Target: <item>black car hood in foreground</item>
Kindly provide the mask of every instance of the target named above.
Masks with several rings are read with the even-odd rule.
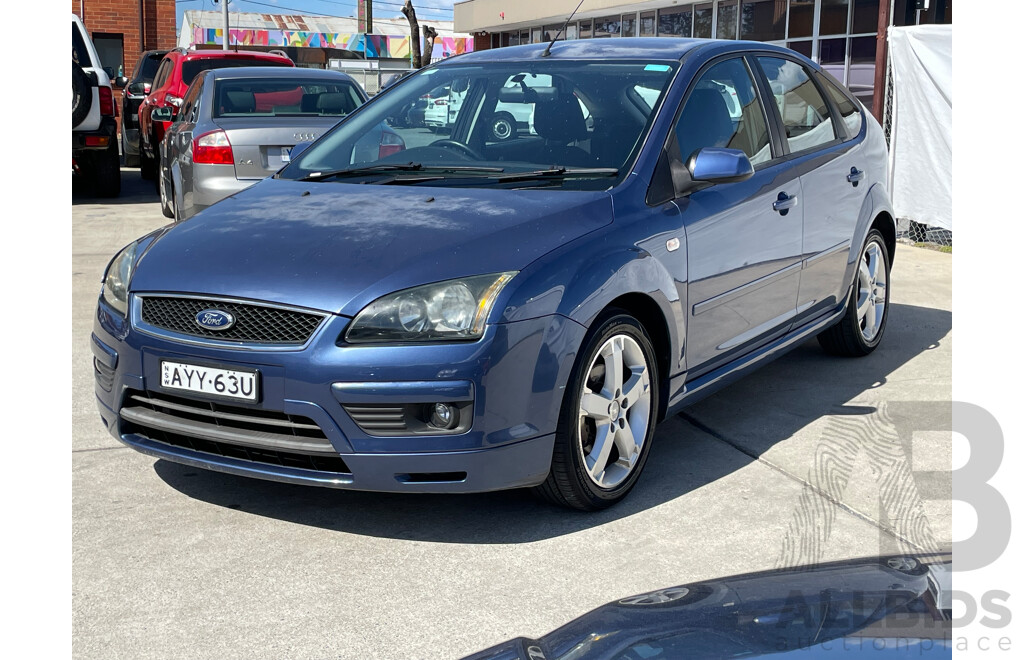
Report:
[[[952,658],[950,585],[951,563],[948,557],[913,558],[903,556],[841,562],[799,569],[764,572],[681,586],[626,598],[602,606],[539,639],[518,638],[473,655],[465,660],[710,660],[769,656],[777,660],[796,658],[816,660],[843,657],[898,658]]]
[[[612,221],[611,197],[604,192],[427,187],[291,181],[271,178],[223,201],[160,234],[139,260],[130,285],[131,292],[180,292],[269,301],[350,315],[380,296],[412,286],[466,276],[518,270],[556,248]]]

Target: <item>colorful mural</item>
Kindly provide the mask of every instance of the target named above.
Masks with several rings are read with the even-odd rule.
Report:
[[[406,37],[353,33],[327,33],[283,30],[231,29],[229,44],[243,46],[335,48],[362,52],[367,59],[384,58],[406,58],[410,56],[410,38]],[[432,56],[435,60],[473,50],[473,38],[438,37],[435,41]],[[193,44],[218,45],[223,44],[223,30],[196,26],[193,30]]]

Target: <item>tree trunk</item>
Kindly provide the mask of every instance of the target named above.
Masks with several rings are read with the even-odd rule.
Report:
[[[420,30],[414,7],[411,0],[405,0],[404,6],[402,7],[401,11],[406,17],[409,23],[411,37],[410,44],[410,48],[412,55],[412,66],[414,70],[423,67],[419,42],[419,36]]]
[[[421,60],[424,67],[429,65],[431,61],[433,47],[435,40],[438,35],[435,29],[429,26],[423,26],[424,46],[424,51]]]

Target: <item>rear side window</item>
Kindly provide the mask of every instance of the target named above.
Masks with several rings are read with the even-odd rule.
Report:
[[[202,71],[213,69],[258,66],[292,66],[290,62],[252,58],[234,58],[219,57],[191,60],[184,62],[181,69],[182,80],[186,85],[190,85],[195,76]]]
[[[703,147],[722,147],[742,150],[755,165],[771,159],[770,141],[763,107],[758,99],[752,78],[742,58],[734,58],[716,64],[703,74],[690,93],[676,127],[676,132],[681,158],[685,161],[694,153]]]
[[[851,139],[859,135],[863,122],[863,118],[860,110],[856,103],[851,100],[833,83],[825,77],[823,75],[820,79],[823,85],[839,112],[842,121],[845,125],[848,139]]]
[[[154,79],[162,58],[158,56],[151,55],[142,59],[140,63],[141,70],[137,75],[139,81],[144,82],[152,83]]]
[[[261,79],[220,80],[216,82],[214,117],[324,116],[342,117],[350,113],[362,104],[362,99],[352,83],[329,80],[309,80],[299,83],[294,79]]]
[[[802,152],[831,142],[836,139],[836,134],[826,102],[802,65],[786,59],[767,57],[759,57],[758,59],[765,73],[783,121],[791,153]]]
[[[163,86],[173,66],[173,62],[168,59],[164,59],[161,63],[155,76],[152,88],[157,89]]]
[[[83,68],[91,68],[93,65],[83,37],[79,30],[78,26],[72,21],[72,27],[73,61]]]

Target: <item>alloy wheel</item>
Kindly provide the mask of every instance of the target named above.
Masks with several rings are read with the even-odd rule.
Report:
[[[579,406],[578,447],[583,459],[583,466],[590,479],[600,488],[611,489],[622,483],[632,472],[641,454],[652,416],[650,372],[642,349],[634,338],[620,333],[611,337],[602,345],[588,369]]]
[[[886,311],[887,293],[886,269],[882,247],[876,240],[872,240],[865,248],[859,267],[857,311],[861,334],[865,341],[870,342],[874,340],[882,327]]]

